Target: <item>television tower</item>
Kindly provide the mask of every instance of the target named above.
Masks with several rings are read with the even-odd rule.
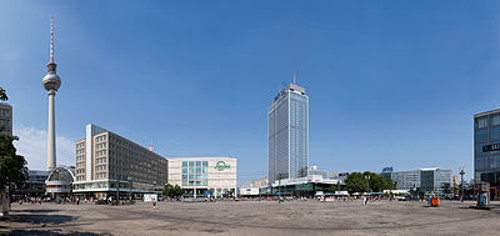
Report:
[[[47,65],[48,71],[42,81],[44,88],[48,91],[49,105],[48,133],[47,163],[47,167],[48,171],[53,171],[56,167],[56,147],[55,124],[55,98],[56,91],[60,88],[61,84],[60,77],[56,73],[56,64],[54,61],[54,18],[52,17],[50,18],[51,22],[50,33],[51,38],[50,43],[50,60]]]

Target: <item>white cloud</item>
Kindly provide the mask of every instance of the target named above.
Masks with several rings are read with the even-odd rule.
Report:
[[[23,155],[28,162],[29,169],[38,170],[47,170],[47,131],[38,129],[31,127],[20,126],[14,128],[14,134],[19,137],[19,141],[14,142],[19,155]],[[57,151],[56,156],[56,161],[57,165],[65,165],[70,166],[74,165],[75,160],[74,147],[74,142],[69,138],[56,134],[56,147]]]

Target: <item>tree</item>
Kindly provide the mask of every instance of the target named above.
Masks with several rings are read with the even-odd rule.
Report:
[[[343,187],[339,185],[331,185],[328,189],[328,191],[333,193],[337,191],[343,191]]]
[[[173,197],[171,198],[176,198],[182,196],[184,193],[184,191],[181,187],[177,185],[173,186],[170,184],[166,184],[163,189],[163,192],[164,196]]]
[[[443,183],[442,184],[442,188],[444,193],[446,194],[450,194],[452,193],[451,184],[446,182],[445,182]]]
[[[377,192],[381,192],[390,188],[389,182],[384,178],[378,174],[371,172],[367,171],[363,173],[357,172],[352,173],[345,179],[346,186],[346,190],[352,193],[355,192],[366,192],[367,188],[365,176],[370,176],[369,183],[370,191]],[[395,186],[393,183],[393,189]]]
[[[345,181],[346,186],[346,190],[350,192],[350,193],[357,192],[361,192],[366,191],[366,182],[364,178],[365,178],[363,174],[358,172],[354,172],[349,174]]]
[[[8,215],[8,208],[7,206],[8,202],[6,190],[9,190],[9,194],[13,192],[13,190],[24,185],[24,183],[28,176],[27,162],[23,156],[16,154],[16,149],[13,143],[18,140],[18,137],[7,134],[0,133],[0,200],[2,207],[1,212],[4,216]],[[0,100],[6,101],[8,98],[6,94],[4,89],[0,87]],[[0,131],[4,128],[0,127]]]
[[[0,88],[0,100],[3,101],[7,101],[8,99],[8,97],[5,90],[1,87]]]

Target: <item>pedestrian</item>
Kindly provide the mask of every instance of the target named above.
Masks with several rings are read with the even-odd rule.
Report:
[[[152,201],[153,206],[153,210],[156,209],[156,198],[153,198]]]

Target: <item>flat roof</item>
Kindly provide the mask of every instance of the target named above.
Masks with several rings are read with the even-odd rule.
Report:
[[[492,110],[479,113],[478,113],[474,115],[475,119],[477,117],[493,114],[500,113],[500,109],[495,109],[497,110]]]
[[[228,159],[232,159],[236,160],[236,158],[234,157],[178,157],[174,158],[167,158],[168,161],[173,160],[171,161],[180,160],[213,160]]]

